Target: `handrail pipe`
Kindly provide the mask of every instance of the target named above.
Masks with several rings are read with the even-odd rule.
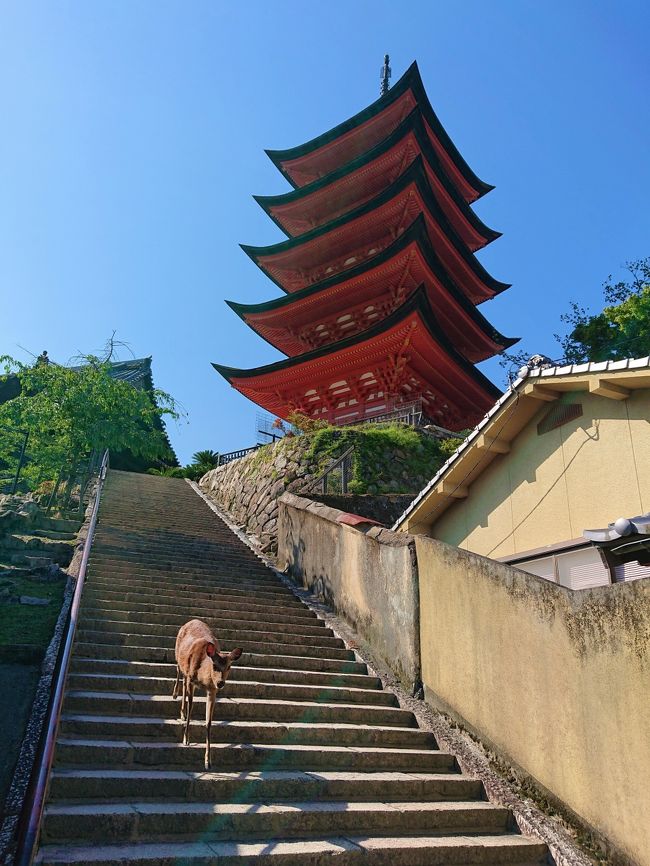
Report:
[[[15,866],[31,866],[36,850],[46,794],[60,719],[65,685],[78,618],[88,561],[98,517],[100,499],[109,463],[109,454],[107,449],[104,453],[100,469],[97,488],[87,535],[83,549],[81,562],[73,596],[64,644],[60,659],[58,673],[48,713],[41,760],[29,803],[29,813],[23,838],[16,855]]]

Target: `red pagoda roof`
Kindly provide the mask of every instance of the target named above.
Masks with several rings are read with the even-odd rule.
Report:
[[[300,187],[328,174],[354,159],[386,138],[417,105],[422,112],[428,136],[449,177],[466,201],[472,202],[493,188],[479,179],[464,160],[435,114],[426,93],[415,61],[398,82],[384,95],[371,105],[353,117],[304,144],[286,150],[266,150],[267,154],[294,187]]]
[[[412,163],[418,155],[422,155],[425,171],[435,197],[448,219],[471,251],[475,251],[501,235],[487,227],[476,215],[448,178],[427,134],[421,109],[417,106],[387,138],[369,151],[320,179],[283,195],[254,197],[281,229],[290,237],[294,237],[333,220],[369,201],[397,179]]]
[[[272,345],[290,357],[363,331],[394,310],[422,284],[438,321],[456,349],[472,363],[477,363],[514,344],[517,340],[504,337],[486,320],[447,275],[429,241],[423,217],[419,216],[402,235],[379,255],[346,272],[345,279],[336,277],[285,296],[264,303],[249,305],[227,301],[230,307],[252,328]]]
[[[436,321],[425,292],[418,289],[401,307],[369,329],[359,334],[299,356],[250,370],[213,365],[236,389],[270,412],[284,418],[296,410],[340,423],[367,418],[384,411],[388,400],[396,397],[405,400],[422,399],[425,414],[433,421],[449,429],[458,430],[475,425],[500,394],[490,381],[455,350]]]
[[[265,247],[242,245],[243,249],[276,284],[286,292],[293,292],[325,279],[332,273],[342,274],[353,265],[382,251],[413,222],[418,215],[424,215],[429,235],[441,260],[455,281],[476,304],[510,287],[492,278],[465,245],[449,222],[433,196],[423,165],[422,157],[418,156],[407,170],[390,186],[372,200],[354,211],[296,238]]]

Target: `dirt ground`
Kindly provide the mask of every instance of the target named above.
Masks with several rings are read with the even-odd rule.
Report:
[[[3,758],[0,762],[0,807],[3,806],[10,785],[33,700],[40,672],[40,665],[12,664],[2,662],[0,666],[0,694],[3,698],[0,702],[0,754]]]

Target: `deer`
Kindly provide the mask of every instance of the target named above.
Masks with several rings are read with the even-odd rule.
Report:
[[[176,639],[175,654],[177,668],[173,694],[173,701],[178,697],[179,685],[182,679],[182,696],[180,712],[180,723],[184,725],[182,745],[190,745],[190,725],[195,687],[199,686],[206,690],[206,743],[204,764],[206,770],[210,770],[210,734],[216,694],[225,687],[232,663],[242,656],[242,648],[236,648],[229,652],[220,651],[218,641],[207,624],[198,619],[194,619],[181,626]]]

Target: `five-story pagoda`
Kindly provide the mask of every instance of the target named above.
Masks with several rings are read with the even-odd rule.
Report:
[[[425,93],[415,62],[390,91],[384,78],[381,97],[364,111],[306,144],[287,150],[266,152],[295,189],[283,195],[255,198],[289,239],[266,247],[242,247],[286,295],[254,306],[228,302],[232,309],[263,338],[288,356],[286,360],[249,370],[213,365],[236,389],[273,414],[285,418],[295,411],[343,425],[395,412],[401,405],[417,403],[428,420],[452,431],[474,426],[501,393],[474,365],[516,342],[499,334],[479,312],[476,306],[509,287],[488,274],[473,253],[499,236],[478,218],[469,205],[492,188],[472,172],[437,119]]]

